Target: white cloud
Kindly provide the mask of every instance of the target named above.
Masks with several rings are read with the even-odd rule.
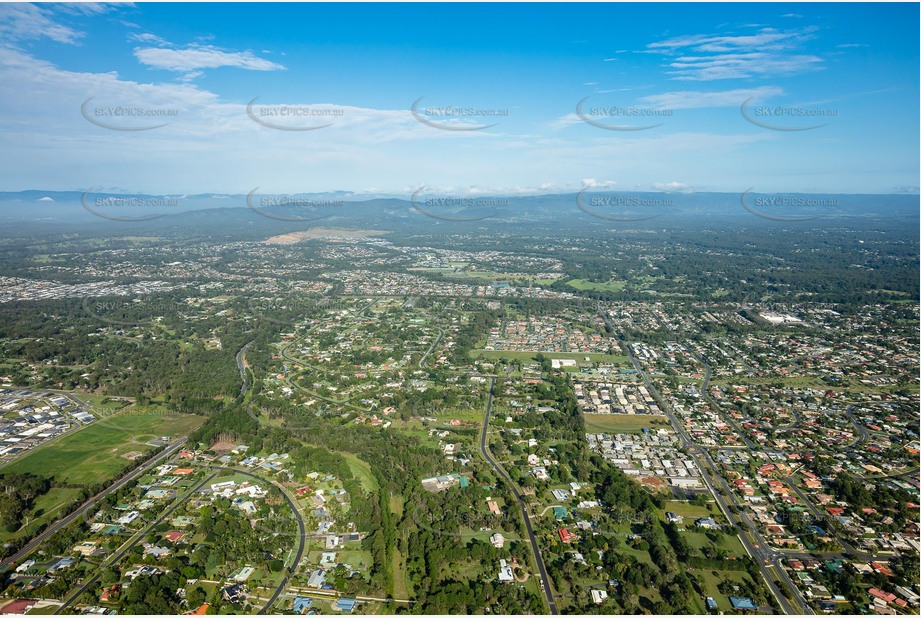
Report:
[[[716,35],[704,34],[686,35],[655,42],[647,45],[647,51],[663,53],[676,56],[667,66],[673,70],[666,71],[679,81],[708,81],[712,80],[795,74],[821,68],[822,59],[814,55],[797,53],[797,48],[812,37],[814,29],[808,28],[792,31],[781,31],[771,28],[762,28],[752,35]]]
[[[670,193],[688,193],[693,192],[692,188],[685,183],[674,181],[664,183],[658,182],[652,184],[652,188],[658,191]]]
[[[711,56],[681,56],[668,65],[674,70],[666,72],[675,76],[675,80],[688,81],[708,81],[720,79],[760,77],[770,77],[795,74],[819,67],[822,62],[820,57],[809,55],[793,55],[787,56],[754,52],[741,54],[722,54]]]
[[[128,40],[142,43],[158,45],[169,45],[169,43],[164,39],[154,34],[144,32],[146,33],[129,33]]]
[[[758,102],[771,97],[785,94],[781,87],[764,86],[758,88],[721,91],[676,91],[646,96],[639,99],[643,103],[659,109],[669,109],[673,110],[682,109],[711,108],[739,106],[745,101],[751,98]]]
[[[114,8],[125,6],[133,6],[133,3],[110,3],[88,2],[71,2],[55,4],[55,8],[60,11],[72,14],[93,16],[103,14]]]
[[[561,116],[549,123],[549,127],[554,130],[562,129],[574,125],[584,124],[584,122],[574,111]]]
[[[44,37],[60,43],[74,44],[85,34],[58,23],[52,19],[53,14],[51,10],[33,4],[21,3],[1,3],[0,8],[0,36],[12,41],[39,39]]]
[[[249,51],[241,52],[228,52],[212,46],[202,46],[192,45],[183,49],[167,48],[135,48],[134,54],[138,61],[150,67],[180,72],[189,72],[205,69],[224,67],[234,67],[247,70],[264,71],[285,70],[284,66],[256,56]]]
[[[584,178],[581,183],[583,189],[588,188],[609,188],[613,187],[617,185],[617,181],[608,180],[604,180],[600,181],[593,178]]]

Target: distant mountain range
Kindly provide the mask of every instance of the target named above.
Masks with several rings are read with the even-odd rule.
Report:
[[[173,228],[231,231],[236,227],[267,233],[318,226],[365,227],[398,231],[441,229],[454,232],[475,228],[543,227],[570,230],[589,227],[655,228],[739,224],[826,225],[838,223],[887,227],[900,222],[917,227],[920,196],[907,194],[872,195],[861,194],[666,193],[587,190],[577,194],[530,196],[452,196],[420,194],[412,196],[377,196],[371,199],[349,192],[286,194],[231,194],[161,195],[91,192],[29,190],[18,192],[0,192],[0,223],[60,231],[75,227],[103,230],[107,224],[123,230],[128,225],[152,229]]]

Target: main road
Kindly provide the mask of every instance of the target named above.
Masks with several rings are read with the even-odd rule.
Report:
[[[496,472],[500,476],[509,484],[520,506],[537,568],[541,579],[543,591],[551,614],[555,615],[559,614],[552,592],[550,579],[540,553],[540,549],[531,522],[528,512],[528,508],[523,496],[519,491],[518,486],[504,469],[492,456],[488,446],[488,432],[495,382],[494,375],[490,380],[490,386],[483,427],[480,439],[479,449],[484,458]]]
[[[676,417],[669,403],[659,392],[642,366],[633,354],[629,345],[624,341],[623,346],[634,367],[647,389],[659,402],[663,411],[681,440],[682,444],[701,472],[701,476],[727,520],[734,524],[738,523],[742,528],[738,536],[745,550],[758,565],[767,586],[785,614],[813,613],[795,585],[778,560],[775,561],[776,568],[774,572],[786,585],[798,599],[803,608],[802,612],[792,607],[784,593],[776,583],[764,563],[764,554],[768,551],[766,543],[745,512],[734,504],[735,512],[720,493],[723,490],[728,497],[733,495],[726,482],[720,474],[708,451],[698,446],[687,433],[683,425]],[[707,370],[702,385],[702,391],[706,388],[710,376],[709,365],[704,364]],[[717,479],[723,483],[723,487],[719,489]],[[748,535],[758,542],[752,543]],[[713,471],[712,476],[709,469]]]
[[[74,522],[78,518],[90,510],[97,501],[109,494],[116,491],[148,471],[164,458],[169,457],[187,441],[184,436],[150,459],[128,473],[103,490],[87,500],[73,512],[52,524],[41,533],[33,538],[23,548],[0,564],[0,572],[4,571],[23,559],[31,553],[45,540],[61,529]]]
[[[84,580],[80,586],[69,595],[55,611],[55,615],[60,614],[81,597],[102,574],[102,567],[116,564],[140,541],[153,529],[161,523],[190,497],[217,475],[217,470],[194,484],[181,496],[168,507],[152,522],[133,535],[129,540],[101,563],[92,576]]]
[[[236,363],[241,375],[242,382],[240,394],[241,397],[245,395],[249,387],[249,379],[245,364],[245,354],[250,347],[255,341],[255,339],[245,344],[238,352],[236,356]]]

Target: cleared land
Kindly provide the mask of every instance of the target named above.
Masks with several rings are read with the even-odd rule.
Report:
[[[353,454],[342,451],[334,451],[345,459],[354,476],[360,483],[363,489],[369,492],[376,492],[379,488],[379,484],[376,478],[372,473],[370,465]]]
[[[618,292],[622,290],[626,285],[625,281],[612,280],[604,283],[588,281],[584,279],[573,279],[565,283],[568,285],[579,290],[596,290]]]
[[[124,455],[133,451],[147,453],[154,449],[145,442],[162,435],[168,435],[174,438],[187,434],[203,423],[206,418],[192,415],[153,413],[149,409],[132,408],[103,419],[35,450],[6,466],[1,470],[35,474],[52,478],[60,483],[74,485],[91,485],[112,479],[132,464]]]
[[[654,415],[597,414],[583,414],[586,432],[591,433],[640,433],[643,428],[655,429],[668,428],[668,422],[664,416]]]
[[[262,241],[266,244],[293,244],[309,238],[322,238],[326,237],[339,238],[361,238],[385,235],[388,232],[379,230],[354,230],[335,228],[329,228],[317,227],[311,229],[274,236]]]

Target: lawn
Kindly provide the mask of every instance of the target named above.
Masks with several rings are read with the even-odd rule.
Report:
[[[133,459],[124,456],[128,454],[144,454],[153,450],[144,443],[161,435],[169,435],[175,438],[187,434],[204,422],[206,418],[192,415],[168,414],[164,411],[132,408],[101,420],[36,449],[5,467],[4,471],[30,473],[53,478],[58,483],[74,485],[91,485],[111,479],[133,466]]]
[[[657,415],[596,414],[583,414],[586,432],[591,433],[640,433],[645,426],[651,430],[669,427],[666,417]]]
[[[373,564],[373,560],[370,551],[356,549],[354,550],[347,550],[337,551],[337,562],[351,565],[354,569],[365,570]]]
[[[745,571],[730,571],[722,570],[716,571],[717,575],[713,575],[713,571],[702,569],[689,569],[689,573],[702,580],[706,591],[706,596],[712,597],[717,603],[720,611],[727,612],[731,612],[732,608],[727,595],[721,594],[717,587],[720,582],[725,581],[731,581],[739,583],[743,583],[749,579]]]
[[[404,562],[401,552],[394,546],[392,558],[393,588],[393,597],[396,599],[407,599],[411,598],[410,584],[404,570]]]
[[[729,557],[734,557],[739,558],[747,555],[740,541],[737,536],[721,535],[715,544],[718,549],[723,549],[729,551]],[[704,547],[710,545],[710,540],[704,533],[691,531],[688,527],[689,520],[685,520],[685,526],[688,530],[682,534],[690,547],[700,550]]]
[[[684,525],[692,525],[694,520],[703,517],[713,517],[719,519],[718,515],[713,514],[719,510],[711,512],[706,506],[699,506],[689,502],[672,500],[667,502],[663,510],[662,518],[664,521],[664,512],[672,512],[685,518]]]
[[[58,519],[60,515],[59,511],[65,506],[75,501],[82,501],[82,490],[71,488],[54,487],[47,493],[37,498],[31,511],[23,517],[23,522],[28,522],[19,530],[12,533],[0,532],[0,542],[7,542],[19,538],[29,538],[35,535],[39,526],[43,524]]]
[[[373,474],[370,465],[353,454],[342,451],[336,451],[334,452],[342,456],[347,462],[350,469],[355,477],[360,483],[363,489],[369,492],[376,492],[379,488],[379,484],[376,477]]]
[[[626,285],[626,282],[617,280],[612,280],[602,283],[588,281],[584,279],[573,279],[565,283],[569,286],[579,290],[596,290],[616,292],[623,290]]]
[[[391,512],[395,515],[397,519],[402,518],[404,507],[402,497],[399,495],[391,495],[389,500],[389,504]]]

